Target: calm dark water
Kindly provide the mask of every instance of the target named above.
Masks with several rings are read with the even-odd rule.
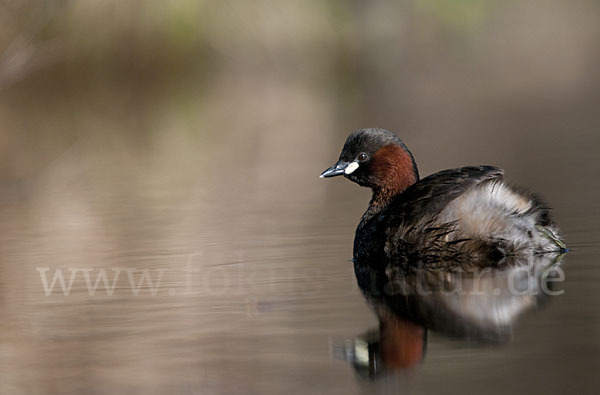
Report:
[[[432,327],[422,340],[424,325],[413,326],[369,306],[358,287],[351,262],[353,231],[369,194],[342,179],[327,183],[318,179],[319,170],[337,155],[337,141],[310,160],[296,160],[296,166],[285,167],[290,157],[280,151],[264,163],[251,155],[216,167],[215,162],[232,151],[227,146],[203,152],[200,144],[189,147],[172,136],[180,150],[176,158],[158,148],[152,153],[96,136],[72,144],[58,159],[23,181],[6,180],[2,213],[1,321],[2,393],[314,393],[431,392],[560,393],[571,390],[586,392],[599,382],[595,370],[600,359],[598,333],[600,307],[595,286],[600,276],[597,259],[599,253],[596,200],[548,180],[546,170],[508,171],[508,178],[532,179],[531,188],[542,190],[552,203],[566,240],[572,248],[560,264],[566,279],[554,285],[565,293],[544,298],[524,297],[514,301],[487,297],[429,304],[427,318]],[[416,348],[409,340],[425,341],[423,353],[393,364],[398,369],[371,376],[364,369],[364,344],[380,341],[378,314],[405,341],[392,342],[391,350]],[[62,272],[69,295],[64,295],[59,281],[46,296],[56,271]],[[85,275],[93,287],[102,272],[106,273],[107,283],[101,281],[92,296]],[[596,179],[588,179],[586,189],[597,192]],[[317,143],[305,139],[306,148]]]
[[[600,383],[600,300],[597,289],[600,278],[600,186],[597,153],[600,142],[599,12],[595,3],[527,2],[482,2],[475,12],[442,13],[437,7],[384,2],[328,17],[319,11],[273,10],[263,4],[253,19],[227,6],[206,29],[200,52],[158,65],[149,45],[108,53],[106,61],[72,57],[0,89],[0,394],[280,394],[463,393],[528,394],[595,393]],[[317,175],[336,160],[347,132],[368,125],[395,130],[413,152],[423,176],[442,169],[471,164],[493,164],[505,169],[507,179],[540,194],[547,200],[571,250],[559,263],[565,280],[552,283],[559,295],[508,296],[509,269],[483,275],[481,297],[430,296],[363,297],[351,261],[354,230],[370,196],[367,191],[343,179],[320,180]],[[541,259],[528,279],[537,291],[541,286],[540,273],[557,262]],[[427,274],[407,282],[429,284]],[[455,285],[455,278],[447,274],[441,283]]]

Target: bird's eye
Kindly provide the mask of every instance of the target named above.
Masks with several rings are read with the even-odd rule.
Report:
[[[368,159],[368,155],[366,153],[362,152],[358,155],[357,159],[362,162],[363,161],[364,161]]]

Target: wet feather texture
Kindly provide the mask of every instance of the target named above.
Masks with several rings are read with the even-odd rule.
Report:
[[[550,217],[549,210],[537,196],[509,185],[504,181],[502,169],[492,166],[471,166],[441,171],[420,180],[412,154],[395,134],[381,129],[364,129],[350,134],[344,146],[338,163],[352,162],[359,152],[367,153],[370,159],[345,178],[373,189],[373,197],[357,228],[354,245],[354,259],[357,264],[374,265],[416,266],[450,261],[462,264],[475,262],[480,265],[499,264],[507,257],[559,252],[565,247],[560,239],[558,229]]]

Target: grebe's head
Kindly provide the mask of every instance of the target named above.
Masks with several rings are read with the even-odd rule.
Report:
[[[370,187],[377,194],[393,195],[401,192],[419,180],[418,170],[412,154],[400,139],[393,133],[383,129],[372,128],[358,130],[350,134],[345,143],[338,160],[335,164],[320,175],[321,178],[335,177],[341,175],[362,186]]]

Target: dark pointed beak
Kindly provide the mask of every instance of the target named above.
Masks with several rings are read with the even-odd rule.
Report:
[[[323,172],[320,176],[320,178],[328,178],[337,176],[344,175],[346,167],[350,164],[350,162],[340,161],[337,162],[337,163]]]

